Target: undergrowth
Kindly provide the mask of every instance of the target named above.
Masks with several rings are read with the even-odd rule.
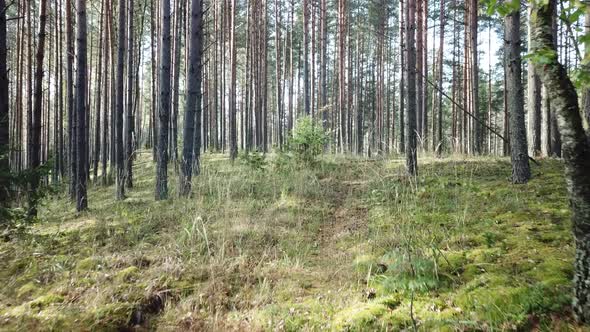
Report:
[[[154,166],[147,152],[140,154],[135,166],[135,185],[124,202],[114,201],[114,187],[93,186],[89,191],[90,211],[76,215],[65,195],[43,201],[39,221],[29,231],[0,244],[0,330],[120,330],[136,326],[162,330],[403,330],[576,330],[568,312],[572,271],[573,250],[565,185],[560,161],[544,160],[533,168],[534,178],[528,185],[511,186],[509,163],[502,159],[421,159],[420,176],[408,179],[403,169],[403,160],[369,160],[345,157],[322,157],[310,167],[290,167],[291,160],[283,154],[246,156],[233,165],[221,155],[205,155],[200,175],[194,179],[192,198],[154,202]],[[170,192],[175,193],[177,176],[171,173]]]

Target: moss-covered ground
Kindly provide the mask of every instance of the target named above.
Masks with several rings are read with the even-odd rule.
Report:
[[[170,200],[154,202],[154,166],[148,153],[141,153],[135,165],[135,183],[124,202],[114,201],[114,187],[91,186],[89,193],[90,211],[76,215],[66,195],[45,200],[40,211],[40,220],[25,233],[0,243],[0,330],[104,331],[138,329],[171,331],[184,330],[298,331],[303,330],[445,330],[514,330],[581,331],[585,328],[574,324],[569,311],[573,253],[567,196],[560,161],[544,160],[533,166],[534,177],[528,185],[510,185],[510,165],[506,159],[421,159],[420,176],[411,179],[405,176],[402,159],[370,160],[326,156],[316,168],[277,167],[271,156],[257,167],[239,162],[233,165],[222,155],[206,155],[190,199],[177,199],[174,167],[170,173]]]

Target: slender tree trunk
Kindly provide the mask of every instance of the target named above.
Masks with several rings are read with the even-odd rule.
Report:
[[[542,64],[536,64],[537,71],[552,102],[552,106],[559,118],[559,124],[563,140],[563,154],[565,162],[565,173],[567,180],[572,212],[573,230],[576,246],[576,253],[574,267],[574,299],[572,307],[575,315],[578,320],[584,323],[590,323],[590,172],[590,149],[588,137],[583,128],[583,122],[580,112],[576,90],[568,76],[566,70],[558,61],[555,41],[551,33],[552,22],[556,6],[556,0],[550,0],[545,3],[535,3],[532,11],[533,39],[533,52],[551,50],[551,56],[547,57],[549,61]]]
[[[276,111],[278,119],[278,138],[279,148],[282,148],[283,143],[282,130],[282,117],[283,109],[282,105],[281,74],[281,60],[280,41],[281,37],[280,33],[281,15],[279,7],[279,1],[275,0],[275,64],[276,86],[275,92],[276,94]],[[234,53],[232,47],[232,78],[235,74],[234,61]],[[234,40],[234,32],[233,19],[232,21],[232,45],[236,44]],[[232,90],[235,90],[235,82],[232,82]]]
[[[55,1],[54,28],[54,34],[56,58],[55,62],[54,75],[55,82],[54,105],[53,133],[54,137],[53,146],[53,151],[54,163],[52,173],[52,181],[55,185],[59,182],[61,162],[60,141],[60,131],[59,131],[61,112],[61,69],[61,49],[59,23],[61,23],[58,18],[60,14],[60,5],[58,1]]]
[[[101,3],[100,24],[100,30],[99,34],[100,36],[98,52],[99,52],[99,57],[97,69],[98,74],[97,85],[96,97],[95,101],[96,105],[95,132],[95,136],[93,160],[93,174],[94,182],[96,183],[98,178],[98,174],[99,162],[101,147],[101,142],[100,138],[101,132],[101,111],[102,101],[101,97],[102,89],[103,84],[102,80],[103,40],[105,40],[103,32],[105,31],[103,17],[104,19],[104,3]],[[106,84],[106,77],[105,82]]]
[[[320,0],[320,12],[321,16],[320,23],[321,42],[320,55],[320,72],[319,76],[320,84],[320,108],[319,110],[322,114],[323,129],[327,129],[328,121],[328,111],[326,108],[328,101],[327,66],[328,58],[327,54],[328,36],[328,21],[327,0]]]
[[[472,111],[477,119],[481,118],[479,107],[479,78],[478,43],[478,0],[471,0],[470,12],[471,16],[471,22],[470,26],[471,30],[470,36],[471,54],[471,95]],[[474,133],[473,152],[476,154],[481,154],[483,145],[483,132],[481,124],[477,121],[473,121]]]
[[[181,58],[182,40],[181,36],[184,34],[183,29],[183,19],[185,15],[183,1],[176,1],[175,15],[174,40],[173,80],[173,89],[171,117],[170,146],[170,158],[175,164],[178,159],[178,124],[179,102],[179,98],[180,90],[179,92]]]
[[[77,62],[76,95],[76,114],[78,126],[76,135],[77,153],[77,177],[76,202],[76,208],[78,212],[86,210],[88,206],[87,195],[88,164],[87,160],[88,156],[87,151],[88,146],[86,125],[87,107],[87,45],[86,0],[77,0],[76,6],[77,14],[76,25],[77,23]]]
[[[407,137],[406,158],[406,167],[409,175],[414,176],[418,174],[417,153],[417,126],[416,115],[417,111],[416,80],[416,42],[415,38],[416,30],[416,0],[407,0],[406,13],[406,38],[407,58],[406,69],[405,67],[407,82],[407,128],[406,133]]]
[[[76,121],[74,107],[74,79],[73,75],[74,53],[74,35],[72,17],[72,7],[71,0],[66,0],[66,58],[66,76],[67,98],[68,128],[68,156],[70,182],[69,190],[71,199],[74,200],[76,187],[77,174],[76,167],[76,147],[74,138],[76,131]]]
[[[306,115],[310,115],[310,90],[309,67],[309,15],[310,17],[309,2],[311,0],[303,0],[303,49],[304,53],[303,57],[304,83],[304,111]],[[345,0],[339,0],[339,4]]]
[[[187,94],[185,109],[184,134],[184,139],[180,194],[187,197],[190,193],[193,162],[194,157],[199,158],[193,153],[195,138],[200,142],[201,92],[201,58],[203,34],[202,33],[202,6],[201,0],[191,0],[191,19],[189,49],[189,55],[187,85]],[[197,125],[196,131],[199,133],[195,135],[195,121]]]
[[[133,109],[133,93],[134,85],[133,73],[134,67],[133,63],[134,53],[134,0],[128,0],[128,23],[125,29],[128,29],[128,34],[127,45],[128,43],[127,56],[128,63],[127,72],[127,98],[125,110],[126,115],[125,128],[125,185],[129,188],[133,188],[133,143],[134,135],[133,126],[134,122]]]
[[[236,0],[231,0],[231,15],[230,13],[231,25],[230,48],[231,56],[230,101],[229,119],[230,125],[229,136],[230,134],[230,157],[232,161],[236,159],[238,153],[237,136],[237,121],[236,117],[237,113],[236,105],[237,103],[236,78],[237,55],[236,48],[235,23],[236,13]],[[277,76],[277,86],[279,87],[280,76]],[[279,65],[279,61],[277,59],[277,69]]]
[[[155,196],[156,200],[168,199],[168,177],[167,173],[168,167],[168,134],[170,111],[170,87],[171,83],[170,79],[171,65],[171,45],[170,0],[161,0],[162,20],[161,53],[160,96],[159,119],[159,130],[157,167],[156,174],[156,187]]]
[[[125,5],[126,1],[119,1],[118,47],[116,80],[117,84],[117,92],[115,125],[116,129],[115,139],[116,149],[116,165],[117,169],[116,184],[117,192],[116,196],[117,200],[123,200],[125,197],[125,149],[123,131],[124,123],[123,119],[124,113],[124,72],[126,37],[126,31],[127,27],[126,18],[126,9]]]
[[[506,72],[507,94],[510,119],[511,147],[512,175],[512,183],[519,184],[527,183],[531,176],[528,153],[524,115],[524,101],[523,88],[521,76],[521,50],[520,27],[520,11],[516,10],[505,17],[505,40],[506,62],[507,67]]]
[[[590,87],[588,84],[584,90],[583,94],[585,119],[588,126],[590,127]],[[585,47],[585,53],[583,62],[583,66],[586,71],[590,71],[590,46],[586,42]],[[590,35],[590,6],[587,6],[585,16],[585,32],[586,36]]]
[[[104,79],[105,85],[103,96],[103,116],[102,139],[102,184],[105,185],[108,183],[107,165],[108,157],[108,147],[109,119],[108,112],[110,103],[109,96],[109,87],[113,85],[113,78],[109,78],[109,64],[112,64],[112,60],[110,57],[111,44],[112,36],[111,5],[109,0],[106,0],[106,36],[105,45],[109,45],[103,49],[98,51],[104,51],[105,60],[104,63]]]
[[[528,62],[528,99],[527,103],[528,109],[528,130],[530,145],[529,147],[533,156],[539,156],[541,152],[541,106],[542,102],[541,95],[541,85],[539,76],[535,72],[534,65],[530,59]],[[531,48],[532,28],[531,22],[528,23],[529,53]],[[531,7],[529,7],[529,16],[530,18]]]
[[[406,25],[406,12],[407,0],[400,0],[400,11],[399,18],[400,32],[399,36],[400,44],[400,63],[401,69],[399,103],[400,107],[399,116],[400,130],[399,153],[406,153],[406,135],[405,114],[406,106],[405,102],[407,85],[406,80],[407,76],[406,63],[407,48],[406,39]]]
[[[151,52],[152,56],[151,65],[151,112],[150,119],[151,127],[150,125],[151,135],[151,144],[153,152],[153,156],[154,162],[157,158],[157,136],[158,138],[157,128],[156,109],[158,104],[157,101],[156,85],[157,83],[157,71],[156,30],[156,14],[154,8],[154,0],[150,1],[151,23]]]
[[[10,186],[10,181],[9,176],[10,172],[9,157],[10,140],[9,119],[9,93],[8,89],[9,85],[7,66],[7,43],[6,39],[7,35],[6,16],[6,5],[5,0],[0,0],[0,206],[7,206],[8,202]]]
[[[345,67],[346,50],[347,4],[347,0],[338,0],[339,33],[338,56],[338,73],[339,77],[338,82],[338,103],[340,119],[339,139],[340,145],[340,150],[343,154],[347,149],[346,144],[346,127],[346,103],[345,99],[346,95],[346,76]]]
[[[35,83],[34,98],[34,103],[32,125],[32,145],[30,146],[31,156],[31,167],[34,172],[31,182],[29,197],[30,206],[29,207],[29,217],[37,217],[37,210],[36,206],[37,200],[37,192],[40,182],[39,168],[41,165],[41,149],[42,113],[42,100],[43,96],[42,89],[45,45],[46,30],[45,32],[47,13],[47,0],[42,0],[40,4],[39,36],[36,57]]]
[[[444,38],[446,22],[445,11],[445,0],[441,0],[440,13],[440,21],[441,23],[439,40],[438,69],[438,91],[439,89],[438,98],[438,107],[437,140],[435,140],[439,143],[435,146],[436,154],[440,157],[444,148],[443,133],[443,89],[444,67],[443,69],[444,61]],[[435,135],[433,131],[433,141]]]

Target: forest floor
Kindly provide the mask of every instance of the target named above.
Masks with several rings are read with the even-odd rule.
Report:
[[[90,186],[89,195],[90,211],[77,215],[65,195],[43,201],[40,220],[25,233],[0,243],[0,330],[54,330],[58,331],[111,330],[241,330],[245,331],[356,330],[517,330],[580,331],[585,329],[574,324],[569,309],[574,248],[570,228],[570,215],[561,161],[541,160],[539,165],[532,165],[534,178],[528,185],[510,185],[510,166],[507,159],[420,158],[420,176],[411,179],[405,175],[403,159],[371,160],[327,156],[314,168],[289,167],[271,158],[257,163],[238,161],[233,165],[222,155],[205,155],[200,176],[195,179],[192,199],[176,198],[177,175],[170,169],[170,200],[154,202],[155,170],[149,153],[143,151],[135,164],[135,183],[125,202],[114,201],[115,187]]]

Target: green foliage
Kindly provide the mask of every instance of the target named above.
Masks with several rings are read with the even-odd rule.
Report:
[[[316,164],[316,159],[323,151],[325,146],[329,140],[329,136],[325,131],[320,123],[313,120],[309,115],[298,119],[290,140],[289,139],[288,150],[293,153],[296,161],[301,164],[308,166],[312,166]]]
[[[5,205],[0,205],[0,233],[3,237],[8,238],[12,235],[22,233],[35,221],[28,218],[27,211],[32,206],[37,207],[44,198],[49,196],[58,194],[60,189],[57,185],[47,185],[40,179],[38,189],[34,192],[30,192],[30,184],[34,178],[41,179],[48,177],[53,168],[53,160],[51,159],[36,169],[26,169],[19,172],[11,172],[8,174],[0,174],[0,176],[7,178],[10,185],[9,192],[9,202]],[[27,194],[27,207],[14,205],[15,195],[14,193]]]
[[[496,13],[503,17],[520,10],[520,0],[508,0],[504,1],[494,0],[484,0],[483,2],[487,9],[487,14],[490,16]]]
[[[264,171],[268,164],[265,154],[258,151],[249,152],[247,151],[242,154],[241,153],[239,157],[243,164],[250,168],[251,170],[258,171]]]
[[[548,48],[543,48],[545,49],[540,49],[528,54],[522,58],[526,59],[524,60],[529,60],[538,65],[546,65],[554,63],[557,59],[558,56],[556,51]]]

